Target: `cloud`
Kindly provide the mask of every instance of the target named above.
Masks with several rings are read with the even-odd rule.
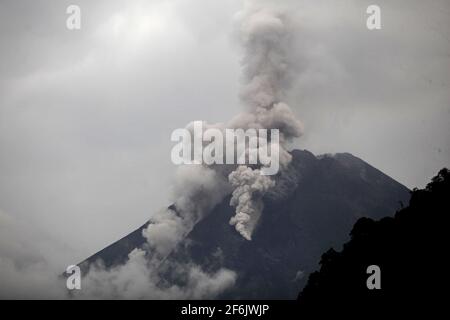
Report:
[[[173,168],[169,160],[171,131],[194,119],[210,121],[232,118],[239,110],[239,58],[229,38],[233,15],[241,6],[241,1],[214,2],[203,0],[192,6],[191,1],[151,1],[78,1],[84,15],[81,32],[70,33],[65,28],[65,10],[70,1],[43,1],[25,4],[17,1],[1,1],[0,6],[0,37],[3,43],[0,55],[0,197],[0,206],[15,223],[1,221],[0,249],[2,296],[46,296],[39,279],[47,279],[124,235],[174,200],[167,196]],[[449,1],[380,1],[383,29],[375,33],[365,29],[365,10],[370,1],[260,1],[271,6],[287,5],[294,16],[285,27],[279,23],[284,20],[263,12],[236,29],[245,31],[238,44],[255,44],[251,48],[259,48],[285,30],[294,30],[288,42],[292,50],[274,52],[269,61],[290,63],[287,76],[273,78],[284,90],[272,90],[266,73],[274,70],[258,58],[254,61],[242,60],[247,69],[241,81],[245,88],[241,96],[247,104],[260,106],[279,98],[292,107],[290,112],[247,112],[236,119],[235,126],[279,126],[284,123],[289,136],[298,134],[298,123],[288,123],[300,113],[305,126],[299,146],[317,153],[352,152],[410,187],[421,186],[440,168],[449,165],[450,154],[449,37]],[[176,241],[155,231],[166,253]],[[250,41],[257,30],[271,31],[260,41]],[[182,234],[188,230],[169,220],[167,226]],[[267,196],[279,195],[282,185],[277,180],[277,187],[268,191]],[[139,23],[147,16],[156,18],[147,30],[147,23]],[[216,172],[227,180],[229,169]],[[253,76],[258,68],[265,72],[259,77]],[[180,206],[191,204],[189,196]],[[284,181],[289,185],[287,174],[283,173]]]
[[[199,266],[188,263],[184,264],[172,262],[166,264],[162,270],[155,267],[154,263],[154,259],[147,259],[145,250],[135,249],[129,254],[129,259],[125,264],[106,270],[101,265],[92,265],[87,275],[82,281],[82,290],[73,293],[75,298],[116,299],[209,299],[213,298],[235,284],[236,279],[236,275],[233,271],[223,268],[211,274],[204,272]],[[164,280],[167,276],[166,271],[171,268],[171,276],[177,279],[184,279],[182,284],[173,284]]]
[[[51,257],[51,253],[61,256],[61,247],[49,245],[48,240],[32,228],[34,227],[26,221],[21,221],[6,213],[0,209],[0,299],[61,299],[66,297],[65,284],[58,276],[58,271],[56,268],[55,257]],[[51,252],[48,251],[52,248]]]

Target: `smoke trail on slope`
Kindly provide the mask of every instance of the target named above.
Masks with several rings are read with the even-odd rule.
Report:
[[[236,275],[233,271],[222,268],[213,273],[207,273],[200,267],[192,263],[185,263],[171,262],[160,269],[155,263],[157,259],[149,257],[147,251],[135,248],[128,256],[128,261],[122,265],[116,266],[112,269],[107,270],[100,264],[95,264],[91,266],[89,271],[83,279],[83,289],[74,293],[74,298],[83,299],[87,298],[108,299],[209,299],[213,298],[235,283]],[[168,269],[172,269],[172,277],[179,279],[176,284],[166,280]]]
[[[303,130],[301,122],[295,116],[288,104],[282,101],[293,77],[290,62],[290,47],[292,32],[287,12],[279,7],[255,1],[246,1],[243,10],[236,15],[239,41],[244,51],[244,56],[242,61],[245,85],[242,89],[241,99],[248,110],[239,114],[227,123],[210,124],[204,123],[204,129],[215,128],[224,133],[225,128],[246,129],[279,129],[279,143],[276,147],[280,155],[280,167],[283,171],[292,159],[286,148],[286,142],[301,135]],[[208,166],[204,164],[181,166],[178,170],[175,189],[175,211],[171,209],[156,216],[144,234],[152,247],[162,255],[168,254],[176,245],[193,227],[204,216],[228,194],[233,193],[230,204],[236,208],[236,214],[230,219],[230,223],[244,238],[249,240],[263,210],[263,197],[266,192],[276,186],[275,178],[267,176],[260,176],[260,167],[242,165],[238,166]],[[194,134],[192,122],[186,128]],[[249,152],[248,147],[243,140],[245,152]],[[268,143],[275,144],[275,140]]]
[[[266,191],[275,185],[275,182],[267,176],[261,175],[258,169],[254,170],[245,166],[240,166],[229,175],[229,180],[234,189],[230,204],[236,207],[237,213],[230,221],[230,225],[235,225],[236,230],[247,240],[251,240],[251,235],[258,219],[262,211],[262,197]]]
[[[176,246],[192,229],[196,223],[200,220],[218,204],[220,203],[229,192],[230,188],[225,177],[214,170],[205,166],[199,165],[187,165],[180,166],[176,172],[176,182],[174,188],[174,205],[170,208],[162,211],[153,216],[148,227],[143,234],[147,240],[149,248],[154,252],[162,259],[170,253]]]

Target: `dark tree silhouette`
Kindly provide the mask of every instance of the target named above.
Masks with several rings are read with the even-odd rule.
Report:
[[[343,250],[339,253],[332,249],[323,254],[320,264],[320,270],[310,274],[307,284],[299,295],[298,302],[305,309],[332,305],[351,310],[355,307],[366,307],[370,310],[390,308],[406,308],[410,311],[424,306],[426,301],[438,305],[440,294],[439,287],[446,288],[446,272],[442,271],[448,248],[448,233],[446,216],[450,214],[450,173],[448,169],[443,169],[432,180],[425,189],[412,191],[409,205],[397,212],[393,218],[389,217],[377,221],[367,218],[361,218],[355,224],[350,234],[352,239],[343,246]],[[366,282],[369,276],[366,268],[371,265],[378,265],[381,271],[381,289],[368,289]]]

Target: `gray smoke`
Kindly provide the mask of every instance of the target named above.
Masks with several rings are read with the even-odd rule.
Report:
[[[73,293],[75,298],[142,299],[196,299],[213,298],[235,283],[237,273],[224,267],[212,273],[205,272],[200,266],[190,262],[179,262],[167,257],[182,241],[195,225],[199,221],[229,194],[229,185],[224,175],[220,171],[201,165],[185,165],[178,168],[175,174],[175,181],[173,192],[174,205],[170,208],[160,211],[152,217],[148,226],[143,232],[143,236],[148,240],[142,248],[136,248],[131,251],[125,264],[107,270],[100,261],[92,265],[83,280],[84,286],[82,291]],[[186,279],[183,283],[174,284],[166,279],[168,270],[172,271],[170,276],[177,279]]]
[[[149,247],[157,253],[162,258],[171,252],[175,247],[192,229],[194,225],[213,209],[214,206],[221,202],[228,193],[230,188],[224,176],[211,168],[199,165],[185,165],[178,168],[175,175],[175,182],[173,194],[174,204],[174,208],[161,211],[153,216],[148,227],[144,232],[144,236],[148,241]]]
[[[285,169],[292,159],[286,148],[286,143],[293,139],[301,136],[303,129],[302,124],[296,117],[287,103],[282,100],[291,83],[293,66],[290,62],[292,28],[289,22],[287,11],[269,4],[253,1],[246,1],[243,10],[236,15],[238,40],[243,48],[244,57],[242,61],[244,84],[241,94],[241,99],[247,110],[239,114],[227,123],[210,124],[204,123],[204,129],[215,128],[223,132],[225,128],[248,129],[278,129],[280,133],[279,149],[281,170]],[[230,219],[230,223],[245,239],[249,240],[263,210],[263,196],[271,189],[276,187],[275,177],[260,176],[260,170],[245,165],[235,166],[220,166],[190,165],[181,167],[177,176],[175,199],[176,214],[166,212],[155,217],[144,234],[151,245],[155,246],[157,251],[163,254],[170,252],[176,245],[192,228],[196,223],[227,195],[231,192],[232,196],[230,204],[236,208],[236,214]],[[193,133],[192,123],[186,127]]]
[[[142,233],[147,241],[143,247],[131,249],[126,263],[109,269],[99,261],[91,265],[82,280],[82,290],[71,292],[71,298],[116,298],[191,299],[213,298],[234,284],[237,276],[234,271],[223,268],[208,272],[192,262],[178,262],[169,257],[171,252],[182,249],[180,244],[193,227],[227,197],[231,195],[230,204],[236,208],[236,214],[230,218],[230,223],[245,239],[250,240],[263,210],[263,197],[278,189],[279,177],[261,175],[261,165],[252,166],[240,165],[182,165],[177,169],[172,195],[173,206],[152,216],[148,228]],[[280,150],[280,177],[288,166],[291,157],[286,148],[286,143],[302,134],[302,126],[283,98],[292,78],[290,60],[290,42],[291,30],[287,12],[266,3],[247,1],[243,10],[236,15],[238,39],[243,49],[243,77],[244,83],[240,97],[246,110],[228,122],[213,124],[204,124],[204,129],[215,128],[224,132],[225,128],[248,129],[278,129],[280,133],[279,145],[274,141],[269,142]],[[1,245],[5,241],[0,241],[0,263],[3,292],[9,292],[8,296],[16,298],[39,297],[42,291],[47,292],[45,298],[68,298],[64,283],[58,276],[61,272],[49,269],[50,262],[36,254],[41,249],[22,246],[15,248]],[[6,215],[0,213],[0,237],[12,238],[11,230],[23,230],[23,227],[13,228]],[[184,279],[175,284],[168,279]],[[192,123],[186,127],[192,131]],[[10,294],[14,286],[16,294]],[[12,235],[21,235],[18,231]],[[17,239],[16,244],[22,243]]]
[[[231,194],[230,204],[236,208],[236,214],[230,219],[230,223],[245,239],[250,240],[263,210],[263,197],[277,186],[277,177],[261,175],[261,165],[254,166],[240,165],[215,165],[195,164],[180,166],[176,172],[173,193],[173,206],[154,215],[143,235],[148,240],[144,248],[137,248],[130,252],[128,261],[123,265],[107,270],[100,264],[91,266],[90,271],[84,281],[89,289],[82,290],[78,297],[127,298],[212,298],[236,282],[236,274],[231,270],[222,268],[211,274],[204,271],[198,266],[192,263],[182,263],[171,260],[170,253],[176,250],[181,250],[180,245],[187,234],[192,230],[196,223],[202,219],[227,196]],[[245,83],[242,89],[241,98],[246,110],[227,123],[210,124],[204,123],[203,130],[214,128],[224,132],[225,128],[248,129],[279,129],[280,142],[268,141],[280,150],[280,169],[285,171],[292,158],[286,148],[286,143],[302,134],[302,125],[283,98],[292,77],[289,61],[289,48],[291,31],[286,12],[268,5],[261,5],[254,1],[247,1],[243,11],[238,13],[236,17],[239,41],[244,50],[243,69]],[[174,285],[167,281],[168,269],[176,279],[186,279],[183,284]],[[193,123],[185,127],[193,134]],[[245,153],[249,151],[245,144]]]
[[[235,226],[236,230],[247,240],[251,240],[251,236],[262,211],[262,198],[267,191],[275,185],[275,182],[268,176],[261,175],[260,170],[256,169],[254,170],[245,166],[240,166],[229,175],[229,180],[234,189],[230,204],[236,207],[236,215],[230,219],[230,224]]]
[[[207,299],[214,298],[218,294],[235,283],[236,278],[236,274],[232,271],[223,268],[213,273],[208,273],[202,270],[201,267],[191,263],[181,263],[171,262],[163,268],[159,268],[155,263],[157,259],[148,257],[148,252],[141,249],[135,249],[128,255],[128,260],[125,264],[117,266],[110,270],[106,270],[101,264],[96,265],[92,265],[86,277],[83,278],[84,288],[78,292],[75,292],[75,298],[81,299],[94,297],[98,299]],[[185,279],[183,284],[174,284],[164,280],[166,273],[168,266],[178,279]]]
[[[241,93],[241,99],[249,110],[235,117],[230,123],[233,128],[255,128],[278,129],[280,133],[280,166],[283,171],[292,159],[284,146],[289,140],[301,136],[303,129],[301,122],[297,120],[290,107],[282,100],[291,80],[290,47],[292,32],[287,13],[279,8],[275,8],[253,1],[247,1],[244,10],[237,14],[238,28],[241,43],[244,49],[243,64],[245,83]],[[240,166],[229,175],[229,180],[234,189],[232,193],[231,205],[236,207],[236,215],[229,221],[245,239],[249,240],[263,210],[263,195],[276,185],[274,178],[268,176],[258,177],[259,171],[246,166]]]

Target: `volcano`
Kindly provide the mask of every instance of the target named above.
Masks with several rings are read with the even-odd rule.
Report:
[[[221,294],[218,299],[295,299],[306,282],[308,274],[317,268],[322,253],[332,247],[338,250],[349,239],[348,235],[354,223],[361,217],[377,219],[387,216],[392,216],[408,202],[410,197],[410,190],[362,160],[348,153],[317,156],[306,150],[293,150],[292,160],[281,184],[275,188],[282,192],[265,195],[263,213],[250,241],[243,238],[228,222],[235,213],[228,197],[213,209],[205,218],[198,222],[182,243],[182,250],[174,250],[167,259],[183,262],[193,262],[199,265],[205,270],[213,272],[222,266],[236,272],[237,277],[235,285]],[[85,271],[90,264],[100,260],[107,269],[125,263],[129,254],[134,248],[143,247],[146,241],[142,234],[148,223],[90,257],[80,264]]]

